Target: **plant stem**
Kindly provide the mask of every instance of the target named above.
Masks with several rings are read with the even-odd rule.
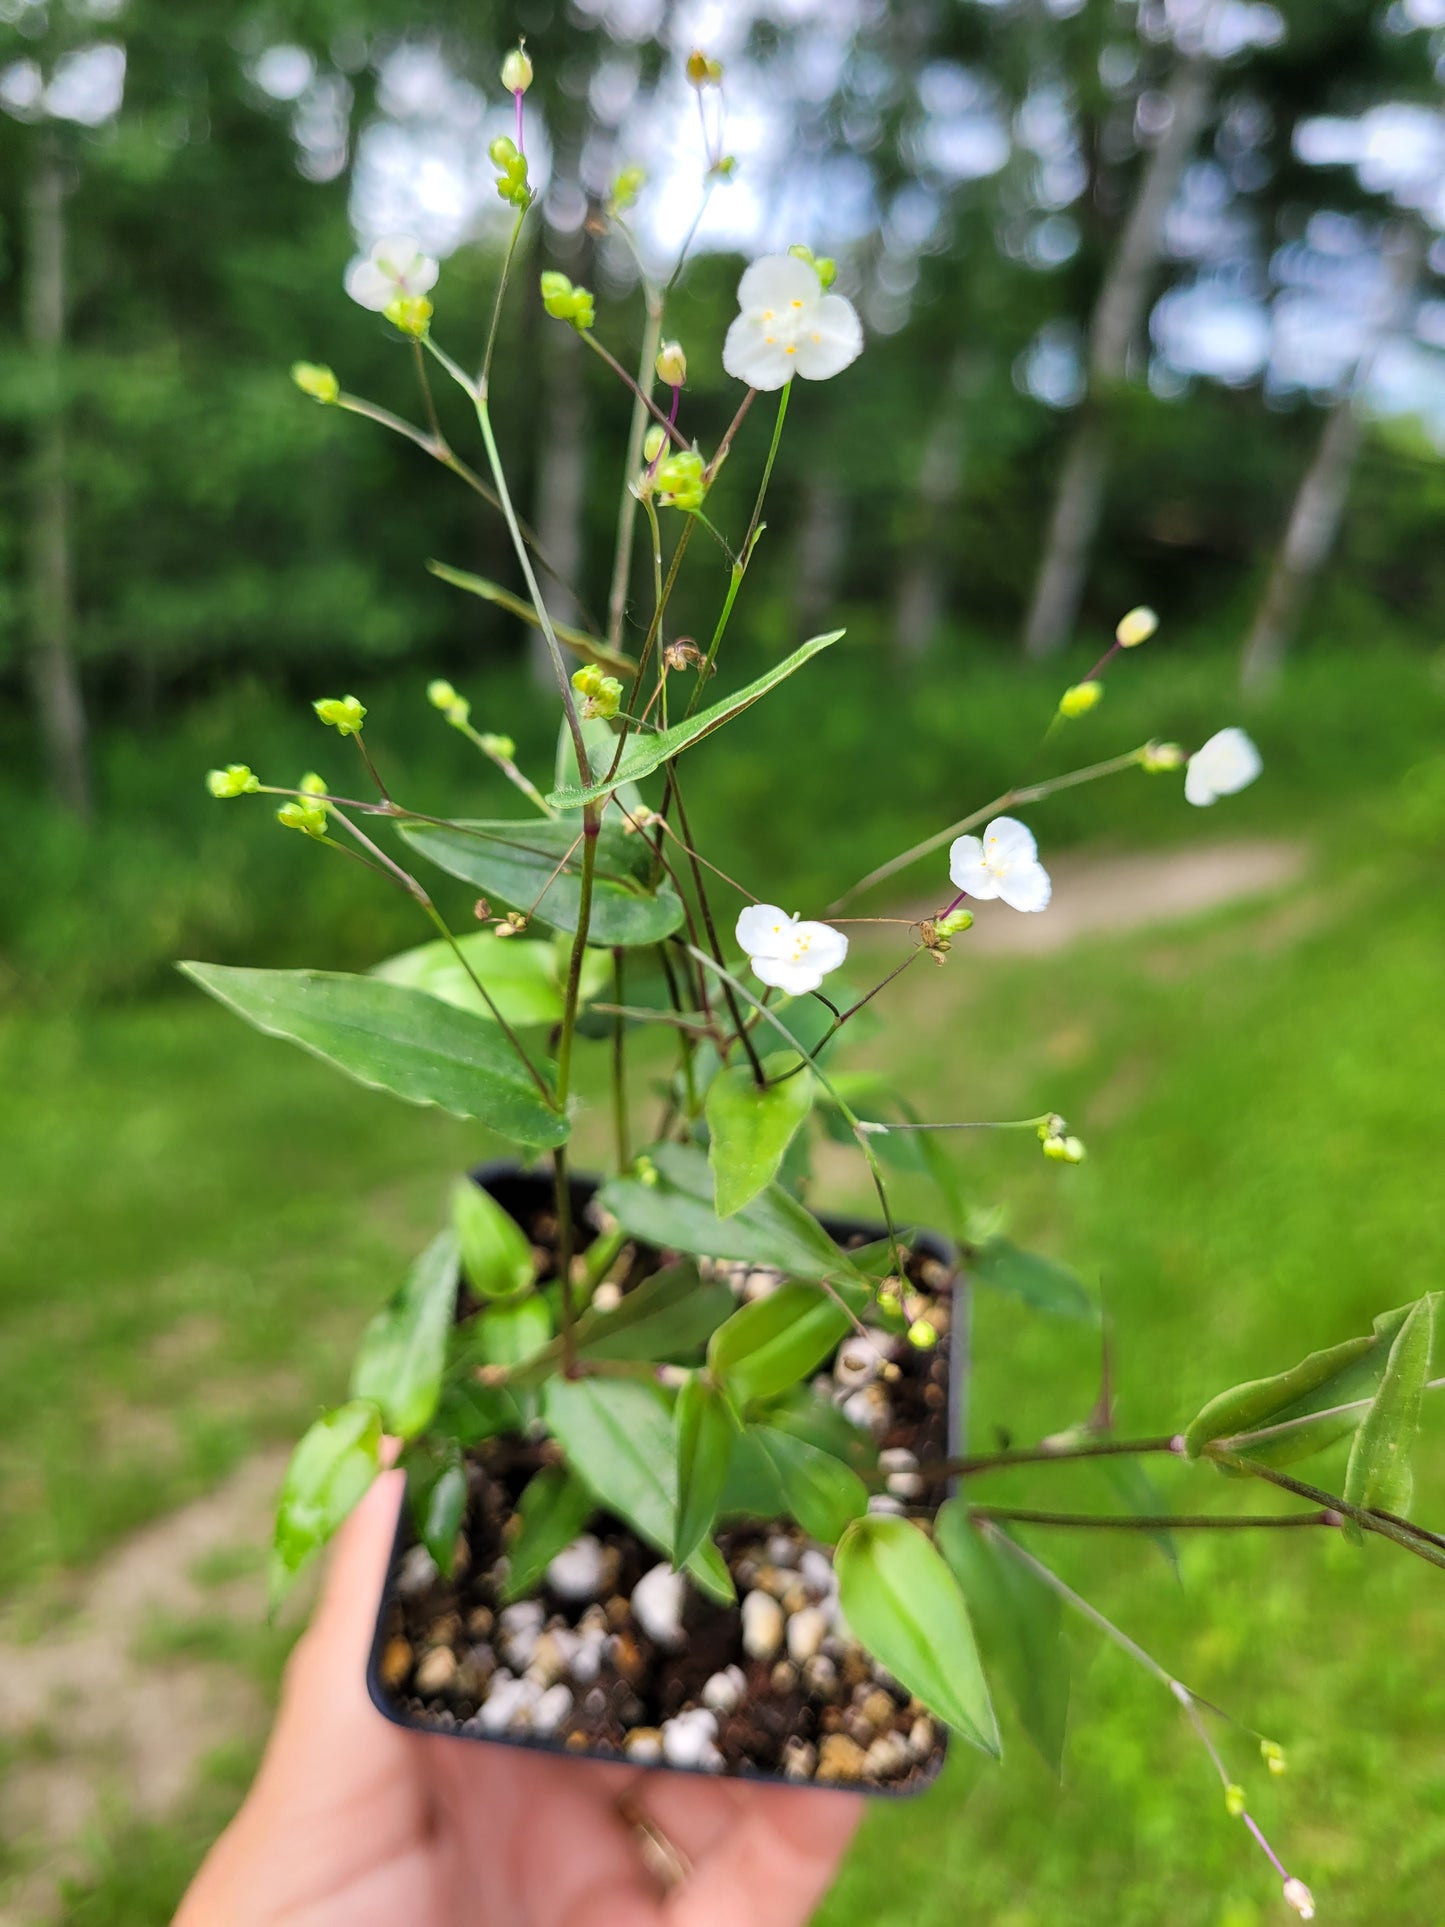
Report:
[[[671,442],[680,450],[686,450],[690,445],[686,437],[612,354],[590,331],[583,331],[582,338],[587,344],[619,378],[654,421],[666,431]],[[644,371],[644,381],[648,378],[649,365]],[[640,466],[641,447],[639,442],[638,466]]]
[[[696,858],[691,858],[694,886],[709,944],[724,987],[724,996],[738,1036],[747,1055],[756,1085],[761,1089],[767,1084],[760,1058],[749,1033],[735,994],[734,982],[723,967],[723,954],[712,912],[701,867]],[[672,790],[684,836],[689,846],[694,843],[674,769],[670,768]]]
[[[626,448],[625,464],[608,609],[608,641],[614,649],[620,648],[635,533],[637,504],[630,488],[640,469],[647,413],[644,385],[650,383],[660,344],[663,319],[663,300],[645,285],[646,314],[637,382]]]
[[[530,203],[516,214],[509,238],[493,306],[477,387],[480,394],[484,397],[488,391],[490,371],[506,292],[515,254]]]
[[[1306,1499],[1348,1519],[1362,1529],[1383,1537],[1435,1565],[1445,1567],[1445,1537],[1387,1510],[1357,1506],[1338,1496],[1241,1455],[1206,1446],[1201,1456],[1232,1471],[1259,1478],[1298,1497]]]
[[[602,818],[595,805],[587,805],[583,814],[584,828],[577,925],[570,954],[562,1020],[557,1049],[557,1101],[565,1114],[569,1094],[573,1046],[592,905],[597,847]],[[561,1282],[561,1332],[564,1374],[575,1378],[577,1366],[571,1279],[574,1231],[566,1156],[560,1147],[554,1154],[558,1263]]]
[[[1033,1464],[1077,1461],[1118,1456],[1131,1457],[1162,1454],[1182,1457],[1184,1444],[1179,1434],[1134,1440],[1105,1439],[1060,1445],[1045,1442],[1035,1447],[1008,1450],[998,1453],[968,1456],[921,1467],[919,1476],[930,1480],[945,1481],[956,1477],[973,1476]]]
[[[625,984],[625,949],[618,947],[613,950],[615,988],[618,1001],[614,1016],[611,1059],[613,1116],[616,1162],[618,1173],[625,1171],[631,1163],[625,1052],[626,1027]]]
[[[970,1518],[996,1524],[1013,1524],[1046,1527],[1098,1529],[1144,1532],[1187,1530],[1288,1529],[1298,1527],[1318,1527],[1339,1528],[1341,1516],[1329,1509],[1303,1513],[1270,1515],[1169,1515],[1101,1515],[1077,1514],[1004,1507],[969,1507]]]

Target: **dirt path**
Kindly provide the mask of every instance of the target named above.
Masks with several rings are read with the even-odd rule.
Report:
[[[158,1630],[221,1619],[254,1629],[264,1610],[260,1575],[206,1586],[196,1576],[207,1557],[265,1545],[286,1455],[272,1452],[253,1460],[215,1492],[142,1530],[106,1559],[89,1578],[76,1612],[29,1644],[0,1637],[0,1734],[16,1754],[0,1792],[0,1835],[17,1853],[21,1871],[0,1894],[0,1927],[26,1927],[53,1916],[58,1883],[84,1863],[80,1842],[116,1812],[162,1818],[193,1785],[205,1756],[227,1741],[259,1731],[266,1713],[258,1687],[231,1664],[186,1653],[182,1639],[162,1658],[153,1649]],[[1276,895],[1303,875],[1309,852],[1302,843],[1262,841],[1212,843],[1166,853],[1066,856],[1051,864],[1056,894],[1047,914],[1020,917],[999,905],[983,904],[968,949],[994,955],[1045,955],[1087,938],[1178,922],[1230,902]]]

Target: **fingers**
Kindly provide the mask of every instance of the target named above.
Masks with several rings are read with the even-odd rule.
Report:
[[[669,1899],[663,1917],[674,1927],[730,1927],[743,1920],[751,1927],[804,1927],[829,1884],[863,1814],[864,1801],[842,1793],[772,1787],[727,1787],[658,1774],[640,1797],[662,1830],[693,1863],[692,1877]]]

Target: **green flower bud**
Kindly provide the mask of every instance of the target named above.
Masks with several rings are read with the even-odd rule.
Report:
[[[510,137],[503,135],[491,141],[488,151],[489,156],[494,165],[501,169],[507,169],[518,157],[518,150],[514,142]]]
[[[524,43],[520,44],[506,55],[501,68],[501,79],[504,89],[515,94],[525,93],[533,83],[534,75],[533,65],[524,50]]]
[[[1271,1740],[1261,1740],[1260,1745],[1261,1758],[1267,1766],[1270,1773],[1275,1776],[1281,1776],[1287,1772],[1287,1762],[1284,1750],[1281,1746]]]
[[[434,308],[430,300],[424,295],[399,295],[387,305],[383,312],[386,319],[403,334],[419,339],[427,334]]]
[[[323,777],[313,771],[302,776],[298,788],[304,795],[311,796],[323,797],[329,794],[329,787]]]
[[[793,257],[806,262],[813,267],[819,278],[821,286],[826,290],[836,279],[836,261],[830,257],[818,257],[805,245],[800,243],[789,246],[788,253]]]
[[[620,708],[623,694],[623,686],[618,679],[605,675],[600,677],[595,691],[588,696],[584,703],[582,712],[584,719],[599,718],[607,721],[616,716]]]
[[[597,663],[588,663],[576,670],[570,678],[574,691],[585,698],[592,698],[598,694],[605,679],[604,673]]]
[[[643,454],[649,464],[655,462],[668,442],[667,432],[658,424],[654,424],[646,433],[643,444]]]
[[[639,1155],[635,1160],[634,1171],[638,1181],[648,1188],[654,1188],[660,1183],[660,1174],[653,1160],[645,1155]]]
[[[499,734],[485,733],[480,738],[480,746],[486,754],[509,761],[514,758],[516,750],[515,740],[509,736]]]
[[[1182,767],[1187,759],[1183,747],[1173,743],[1151,742],[1145,747],[1140,759],[1142,769],[1148,773],[1160,773],[1172,771]]]
[[[292,365],[291,374],[294,383],[304,394],[325,405],[334,405],[339,400],[340,384],[335,374],[328,366],[299,361]]]
[[[1045,1137],[1042,1142],[1043,1154],[1051,1160],[1077,1164],[1085,1160],[1086,1151],[1082,1141],[1075,1135]]]
[[[625,212],[634,205],[647,178],[644,169],[634,166],[621,171],[614,182],[610,199],[611,209],[618,213]]]
[[[1120,646],[1127,648],[1138,646],[1150,639],[1158,631],[1159,619],[1154,610],[1146,606],[1139,606],[1127,613],[1118,624],[1115,631],[1116,639]]]
[[[938,1344],[938,1333],[934,1324],[926,1318],[920,1318],[913,1321],[908,1328],[907,1336],[909,1343],[921,1350],[931,1349]]]
[[[705,466],[701,454],[693,449],[671,453],[658,466],[656,481],[659,497],[663,504],[685,511],[694,511],[701,507],[706,495]]]
[[[974,922],[973,914],[965,908],[958,908],[934,923],[934,932],[937,937],[946,940],[971,928]]]
[[[339,699],[320,699],[313,704],[314,712],[324,724],[335,728],[344,736],[360,735],[367,710],[353,695]]]
[[[298,798],[286,802],[277,811],[277,821],[285,827],[299,831],[313,838],[323,838],[327,832],[327,813],[324,806]]]
[[[1225,1790],[1225,1802],[1226,1810],[1231,1817],[1238,1818],[1246,1811],[1246,1797],[1243,1787],[1230,1783]]]
[[[700,90],[710,85],[720,85],[723,78],[723,68],[720,62],[708,56],[700,50],[694,50],[688,57],[685,68],[686,77],[689,83]]]
[[[1095,708],[1102,699],[1104,693],[1102,684],[1096,680],[1089,680],[1066,689],[1058,704],[1058,712],[1062,717],[1073,718],[1083,716]]]
[[[427,699],[432,706],[441,711],[447,710],[454,706],[458,700],[458,694],[449,681],[440,678],[430,681],[427,690]]]
[[[657,357],[655,365],[658,380],[671,387],[680,387],[686,382],[687,364],[683,349],[678,341],[670,341],[663,344]]]
[[[568,322],[581,333],[591,329],[595,322],[594,298],[589,290],[573,285],[568,277],[556,271],[545,271],[540,277],[540,287],[545,310],[553,318]]]
[[[222,769],[211,769],[206,778],[206,786],[212,797],[219,799],[229,799],[243,794],[254,793],[260,788],[259,780],[247,765],[235,764]]]
[[[499,170],[496,188],[501,199],[520,209],[530,205],[531,197],[527,160],[518,150],[514,141],[506,136],[498,136],[489,146],[489,156]]]

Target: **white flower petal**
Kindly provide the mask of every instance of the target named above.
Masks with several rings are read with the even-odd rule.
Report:
[[[950,878],[956,888],[974,898],[984,900],[992,899],[999,894],[998,883],[985,866],[983,842],[978,836],[966,835],[956,839],[950,848]]]
[[[437,262],[425,254],[414,237],[407,235],[395,235],[382,238],[371,249],[371,259],[380,270],[391,279],[400,292],[413,295],[426,293],[435,285],[439,271]]]
[[[809,306],[819,302],[821,285],[816,271],[809,263],[787,254],[760,257],[745,270],[738,287],[738,303],[743,312],[761,315],[769,311],[781,312],[797,302]]]
[[[735,933],[736,940],[742,950],[751,957],[792,954],[794,924],[786,912],[777,906],[768,904],[749,905],[738,916]]]
[[[823,974],[828,974],[843,964],[848,952],[848,939],[845,934],[823,922],[803,922],[795,926],[796,944],[800,959]]]
[[[1263,768],[1262,756],[1246,732],[1237,727],[1228,727],[1216,733],[1190,758],[1186,769],[1185,798],[1195,806],[1208,806],[1220,797],[1237,793],[1256,780]]]
[[[998,893],[1003,902],[1015,910],[1022,912],[1037,912],[1046,908],[1051,898],[1052,888],[1048,873],[1036,859],[1016,865],[999,884]]]
[[[370,259],[354,262],[346,273],[345,288],[350,297],[368,310],[381,313],[396,295],[396,286]]]
[[[983,836],[983,849],[985,861],[995,868],[1034,861],[1037,856],[1037,844],[1032,832],[1021,821],[1008,817],[993,819],[986,827]]]
[[[820,988],[825,972],[810,961],[798,962],[782,958],[755,957],[750,961],[753,972],[764,984],[780,989],[793,996],[803,995]]]
[[[827,379],[840,372],[859,356],[863,347],[863,332],[860,320],[851,303],[841,296],[830,294],[822,298],[807,317],[798,335],[796,359],[797,373],[805,378],[815,380]]]
[[[748,314],[741,314],[731,324],[724,343],[723,366],[727,374],[763,392],[772,392],[782,387],[796,373],[796,355],[788,352],[788,345],[776,336],[768,340],[765,324]]]

